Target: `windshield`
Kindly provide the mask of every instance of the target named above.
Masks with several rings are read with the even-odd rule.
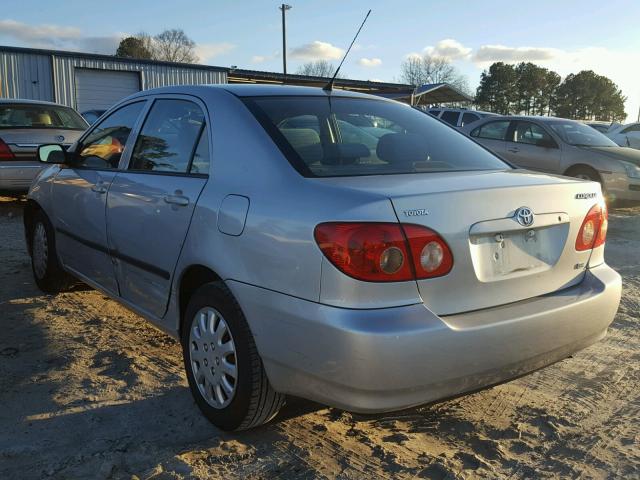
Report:
[[[617,144],[597,130],[589,126],[579,122],[569,121],[553,121],[548,124],[553,131],[565,142],[571,145],[578,146],[601,147],[617,147]]]
[[[8,105],[0,105],[0,128],[11,128],[64,129],[85,130],[88,126],[81,116],[73,110],[69,108],[39,104],[10,104]]]
[[[380,100],[339,97],[252,97],[243,100],[294,167],[304,176],[345,176],[374,175],[467,170],[501,170],[511,168],[495,156],[465,136],[428,115],[402,104]]]

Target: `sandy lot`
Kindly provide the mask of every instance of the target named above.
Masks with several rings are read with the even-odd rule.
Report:
[[[293,399],[274,422],[260,429],[236,435],[221,433],[201,416],[190,396],[182,370],[179,345],[138,317],[94,290],[80,289],[53,297],[41,294],[34,285],[23,239],[20,201],[0,197],[0,478],[129,478],[149,479],[212,478],[438,478],[640,478],[640,209],[621,209],[611,213],[607,260],[625,277],[622,305],[606,339],[567,360],[526,377],[463,398],[402,413],[371,417],[351,414]]]

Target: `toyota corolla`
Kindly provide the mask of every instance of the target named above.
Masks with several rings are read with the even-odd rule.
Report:
[[[215,425],[228,430],[250,429],[274,417],[288,393],[354,412],[385,412],[423,404],[496,384],[560,360],[602,338],[617,311],[621,292],[621,277],[603,261],[608,215],[598,182],[517,170],[453,128],[406,105],[372,96],[302,87],[222,85],[173,87],[136,93],[111,109],[68,150],[55,144],[39,147],[40,159],[52,165],[41,173],[30,189],[24,222],[35,280],[43,291],[57,293],[78,279],[104,292],[181,341],[188,383],[199,408]]]

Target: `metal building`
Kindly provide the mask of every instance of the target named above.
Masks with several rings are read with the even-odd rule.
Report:
[[[123,58],[104,55],[0,46],[0,98],[19,98],[51,101],[70,106],[81,112],[88,110],[105,110],[122,98],[141,90],[170,85],[227,83],[227,68],[209,66]]]

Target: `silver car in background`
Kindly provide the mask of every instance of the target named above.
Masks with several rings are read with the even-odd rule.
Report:
[[[517,166],[530,170],[563,175],[599,182],[609,202],[640,202],[640,151],[620,146],[592,127],[578,121],[549,117],[514,116],[488,117],[461,130],[503,158]]]
[[[38,146],[42,144],[57,143],[67,147],[74,143],[88,126],[82,117],[72,109],[68,107],[49,102],[25,100],[12,100],[2,99],[0,103],[0,191],[26,192],[32,182],[43,166],[38,160],[36,155]]]
[[[621,292],[621,277],[603,262],[608,217],[598,182],[518,171],[444,123],[406,105],[368,95],[301,87],[238,85],[171,87],[137,93],[112,108],[67,152],[56,144],[40,147],[41,159],[51,164],[31,186],[24,216],[26,237],[36,283],[47,292],[56,293],[78,278],[135,311],[180,341],[190,389],[200,410],[215,424],[226,430],[248,429],[266,422],[276,414],[288,393],[355,412],[383,412],[411,407],[502,382],[565,358],[603,337],[617,310]]]

